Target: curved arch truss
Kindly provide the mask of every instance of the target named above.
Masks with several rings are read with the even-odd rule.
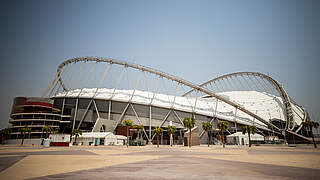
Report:
[[[155,106],[165,106],[169,109],[190,111],[206,115],[210,112],[212,117],[229,120],[241,124],[252,124],[261,129],[281,133],[285,130],[294,131],[299,131],[302,126],[302,122],[308,118],[307,111],[294,102],[288,95],[279,82],[267,75],[256,72],[240,72],[224,75],[213,79],[199,85],[167,73],[144,66],[110,58],[90,57],[77,57],[65,61],[60,64],[54,77],[46,90],[43,94],[43,97],[54,97],[63,96],[99,98],[112,99],[118,97],[121,89],[123,93],[130,94],[127,99],[128,102],[139,102],[143,104],[155,104]],[[126,81],[128,85],[124,86],[123,81]],[[164,95],[167,95],[168,102],[166,101]],[[149,100],[142,102],[141,98]],[[270,103],[266,107],[264,103]],[[166,89],[170,85],[170,90]],[[106,92],[110,95],[105,96]],[[149,82],[149,86],[145,84]]]
[[[200,87],[204,87],[210,89],[218,89],[215,86],[225,87],[233,84],[234,82],[229,81],[235,80],[239,82],[242,86],[241,88],[255,89],[257,91],[261,91],[267,93],[273,94],[276,96],[280,96],[283,106],[283,113],[286,121],[286,125],[285,129],[292,131],[294,130],[299,131],[302,127],[302,123],[298,123],[298,129],[295,119],[299,118],[303,121],[308,117],[307,111],[297,104],[290,98],[285,90],[280,83],[273,78],[265,74],[257,72],[237,72],[235,73],[227,74],[210,80],[200,85]],[[194,91],[193,89],[182,95],[186,96]],[[303,118],[299,115],[303,113]],[[298,108],[300,110],[294,110]]]

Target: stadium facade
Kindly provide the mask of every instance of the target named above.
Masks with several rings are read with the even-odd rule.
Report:
[[[267,75],[255,72],[239,72],[225,75],[218,77],[199,85],[166,73],[148,67],[108,58],[88,57],[80,57],[67,60],[60,64],[54,77],[45,91],[41,98],[27,98],[19,97],[14,100],[10,121],[13,131],[11,138],[19,138],[19,128],[25,125],[32,128],[31,137],[38,138],[42,136],[41,129],[44,125],[51,125],[62,133],[70,133],[72,129],[80,129],[87,132],[113,132],[117,134],[124,134],[123,120],[130,119],[135,124],[144,125],[143,138],[149,142],[153,142],[155,135],[152,130],[157,126],[166,128],[169,124],[176,126],[178,130],[174,136],[176,143],[181,144],[183,140],[184,129],[183,122],[184,117],[195,117],[201,142],[206,143],[207,138],[202,127],[202,122],[209,122],[213,124],[214,129],[211,135],[214,137],[218,134],[217,123],[223,119],[229,122],[228,134],[239,131],[243,125],[255,126],[260,134],[267,136],[277,136],[288,141],[307,142],[311,140],[306,136],[302,123],[309,119],[307,111],[289,96],[279,82]],[[173,91],[160,91],[159,84],[162,80],[172,84]],[[129,69],[135,73],[127,74],[127,81],[133,86],[122,86],[123,76]],[[151,87],[141,88],[141,84],[149,80]],[[167,143],[168,136],[165,132],[162,139],[163,145]],[[90,66],[87,74],[83,72],[84,68]],[[103,67],[103,71],[96,70],[96,66]],[[121,70],[117,71],[110,70],[115,66]],[[75,72],[70,77],[71,71]],[[183,89],[180,94],[178,89]],[[92,75],[99,72],[99,75]]]

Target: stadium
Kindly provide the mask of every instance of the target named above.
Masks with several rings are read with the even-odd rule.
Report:
[[[265,137],[277,137],[288,142],[301,143],[310,142],[311,138],[307,136],[302,124],[305,121],[310,119],[307,110],[295,102],[287,93],[280,83],[268,75],[257,72],[237,72],[217,77],[201,84],[194,83],[158,70],[144,66],[110,58],[90,57],[79,57],[66,60],[59,65],[56,73],[41,97],[19,97],[15,98],[9,121],[12,125],[11,139],[18,139],[22,137],[18,129],[26,125],[31,128],[30,138],[39,138],[43,136],[42,128],[47,125],[51,125],[54,129],[62,133],[70,133],[72,129],[79,129],[85,132],[112,132],[116,134],[125,135],[125,129],[122,125],[122,121],[128,119],[132,120],[133,124],[145,126],[142,132],[144,141],[151,143],[155,140],[154,128],[159,126],[165,128],[171,124],[177,127],[177,131],[174,137],[175,144],[182,144],[185,131],[183,121],[184,117],[194,117],[196,121],[195,131],[198,135],[201,143],[206,143],[208,138],[202,127],[202,122],[210,122],[214,126],[211,134],[213,143],[217,141],[216,137],[220,134],[216,124],[222,120],[229,121],[229,127],[225,135],[240,132],[243,125],[250,125],[257,128],[257,132]],[[165,131],[161,139],[161,144],[168,144],[168,136]]]

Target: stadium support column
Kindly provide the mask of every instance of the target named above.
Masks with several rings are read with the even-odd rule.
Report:
[[[151,140],[152,138],[152,108],[150,104],[149,109],[149,144],[152,144]]]
[[[220,99],[216,99],[216,105],[215,107],[214,118],[218,119],[217,118],[217,111],[219,100]]]
[[[235,126],[235,132],[237,132],[237,125],[236,120],[237,112],[237,108],[235,108],[234,120]]]
[[[111,118],[111,107],[112,103],[111,105],[111,100],[109,100],[108,114],[108,119],[110,122]]]
[[[76,128],[75,127],[75,122],[77,114],[78,108],[78,104],[79,98],[77,98],[76,101],[76,105],[74,115],[73,124],[72,129]]]
[[[97,113],[98,118],[100,118],[100,114],[97,107],[95,100],[93,98],[92,102],[93,101],[94,106]]]
[[[183,147],[184,145],[184,138],[182,134],[182,129],[179,130],[180,139],[182,142]]]
[[[63,98],[63,102],[62,107],[60,120],[62,121],[63,120],[62,117],[64,113],[65,99],[66,98]]]

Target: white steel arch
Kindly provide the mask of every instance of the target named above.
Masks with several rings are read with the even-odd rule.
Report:
[[[257,72],[235,72],[237,73],[226,74],[210,80],[198,86],[203,87],[205,87],[211,83],[214,83],[220,80],[221,80],[234,77],[246,75],[247,76],[259,77],[264,79],[268,81],[277,91],[279,93],[285,107],[284,110],[284,116],[287,123],[285,129],[288,130],[293,131],[295,127],[295,124],[293,116],[292,104],[296,105],[300,107],[304,110],[304,122],[307,117],[308,116],[306,110],[304,109],[293,101],[291,99],[288,95],[287,93],[280,83],[273,78],[265,74]],[[186,96],[194,91],[194,89],[192,89],[181,96]],[[296,132],[300,130],[302,126],[301,124],[296,130]],[[263,89],[264,87],[266,85],[263,85]]]
[[[209,96],[214,97],[221,101],[226,103],[245,113],[259,121],[265,124],[271,129],[276,130],[279,134],[281,131],[281,129],[254,113],[248,110],[239,104],[229,100],[228,99],[213,92],[204,87],[204,85],[197,85],[193,83],[178,77],[148,67],[119,60],[109,58],[93,57],[76,57],[78,58],[73,58],[65,61],[60,64],[57,70],[55,77],[56,81],[52,81],[43,96],[46,97],[50,96],[50,90],[53,88],[54,82],[59,83],[65,91],[68,91],[61,77],[61,74],[65,66],[72,63],[83,62],[89,62],[87,61],[96,62],[103,62],[111,64],[116,64],[127,68],[131,68],[142,71],[145,71],[165,78],[187,86],[195,90],[199,91],[208,95]],[[244,72],[240,74],[248,74],[253,75],[251,74],[262,76],[266,78],[275,84],[279,89],[279,91],[283,93],[283,98],[287,99],[288,96],[278,82],[271,78],[261,73]],[[220,77],[213,80],[223,79]],[[230,77],[230,75],[225,75],[224,77]],[[288,100],[283,102],[289,102]],[[233,74],[238,74],[237,72]],[[210,83],[208,82],[203,84]]]

